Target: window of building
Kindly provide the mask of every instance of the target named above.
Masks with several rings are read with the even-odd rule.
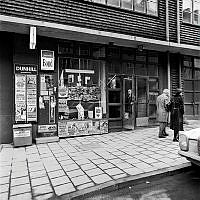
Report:
[[[185,55],[183,63],[184,67],[183,69],[184,91],[184,95],[185,113],[187,115],[200,115],[200,58],[186,57]]]
[[[183,20],[184,22],[193,24],[200,25],[200,0],[183,0]]]
[[[158,0],[89,0],[96,3],[100,3],[105,4],[110,6],[119,7],[124,9],[133,10],[139,12],[157,16],[158,14]]]

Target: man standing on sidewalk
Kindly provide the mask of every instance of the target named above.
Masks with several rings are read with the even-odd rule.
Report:
[[[159,123],[159,138],[164,138],[168,135],[165,130],[168,122],[169,113],[167,109],[167,105],[170,101],[169,91],[168,89],[164,89],[162,94],[157,97],[156,106],[157,104],[157,119]]]

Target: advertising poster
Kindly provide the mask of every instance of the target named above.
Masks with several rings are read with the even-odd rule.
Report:
[[[55,110],[56,104],[55,97],[54,96],[50,96],[50,102],[49,107],[50,105],[50,109],[49,116],[50,114],[49,118],[49,122],[51,123],[55,123]]]
[[[95,119],[102,119],[102,107],[95,107]]]
[[[51,124],[53,125],[38,125],[38,135],[41,137],[47,137],[56,136],[57,134],[57,125],[55,124]]]
[[[67,122],[65,121],[59,121],[58,124],[58,136],[61,137],[67,137],[68,136],[67,129]]]
[[[108,133],[108,120],[100,120],[100,130],[101,134],[106,133]]]
[[[27,121],[37,121],[37,95],[36,88],[37,90],[36,86],[37,82],[36,84],[37,79],[36,81],[36,75],[27,75]]]
[[[58,111],[61,112],[69,112],[69,109],[67,103],[67,99],[58,99]]]
[[[15,77],[15,121],[26,121],[26,75],[16,74]]]

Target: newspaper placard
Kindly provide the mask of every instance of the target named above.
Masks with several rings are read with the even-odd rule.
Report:
[[[45,50],[41,50],[41,70],[54,70],[54,51]]]

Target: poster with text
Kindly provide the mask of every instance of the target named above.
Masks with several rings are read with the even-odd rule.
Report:
[[[37,87],[36,83],[37,79],[36,81],[36,75],[27,75],[27,121],[37,121],[37,98],[36,85]]]

